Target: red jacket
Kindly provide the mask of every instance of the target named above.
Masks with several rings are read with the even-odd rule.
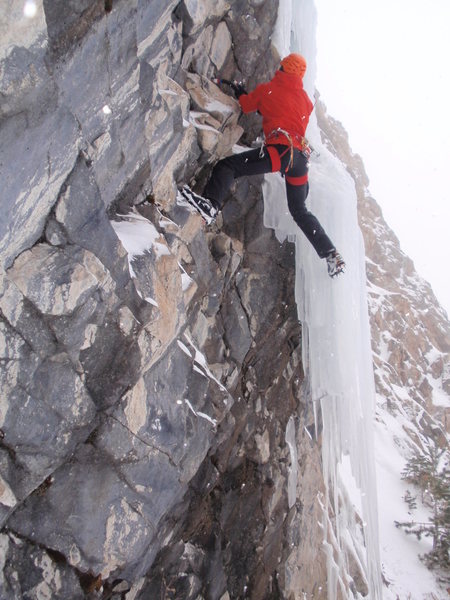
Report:
[[[311,101],[303,87],[302,78],[295,74],[288,73],[278,70],[271,81],[258,85],[253,92],[239,96],[239,102],[244,113],[248,113],[258,110],[263,118],[263,128],[267,144],[276,144],[291,145],[285,135],[272,133],[279,128],[289,133],[295,147],[302,149],[302,142],[313,106]]]

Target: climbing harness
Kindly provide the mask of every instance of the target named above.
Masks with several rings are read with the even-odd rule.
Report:
[[[290,134],[285,130],[281,128],[277,128],[271,132],[266,138],[266,144],[272,138],[279,137],[280,134],[284,136],[288,140],[289,144],[288,148],[284,152],[280,154],[280,159],[286,154],[290,151],[290,157],[289,162],[285,170],[286,173],[293,165],[294,155],[294,147],[292,138]]]
[[[284,136],[289,142],[290,157],[290,161],[288,167],[290,168],[293,163],[294,144],[293,137],[300,142],[300,150],[305,157],[305,158],[309,159],[311,152],[311,148],[309,144],[307,139],[303,136],[299,136],[296,134],[291,135],[290,133],[280,127],[270,132],[266,139],[266,143],[272,138],[279,137],[280,134]]]
[[[272,162],[272,168],[273,172],[281,171],[281,160],[288,152],[290,153],[289,162],[281,176],[283,176],[293,167],[294,159],[294,150],[297,149],[294,145],[293,139],[291,134],[282,128],[277,128],[271,132],[266,138],[262,140],[260,153],[260,157],[263,157],[264,153],[264,148],[266,148]],[[273,140],[281,135],[288,139],[289,145],[283,152],[279,153],[273,144]],[[307,140],[303,137],[301,137],[301,147],[300,151],[307,160],[308,160],[311,154],[311,149]],[[306,176],[299,178],[286,177],[286,180],[295,185],[303,185],[307,180],[307,174]],[[300,139],[298,135],[293,134],[296,139]],[[267,143],[272,139],[272,144]]]

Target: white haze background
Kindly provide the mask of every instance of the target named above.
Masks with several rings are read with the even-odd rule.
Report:
[[[439,301],[450,316],[450,278],[447,267],[450,256],[450,203],[449,182],[450,160],[449,142],[450,134],[450,0],[338,0],[315,0],[318,11],[317,50],[317,86],[331,116],[341,121],[348,133],[352,150],[362,156],[370,181],[370,191],[382,208],[385,218],[398,237],[403,251],[412,258],[419,273],[430,282]]]
[[[414,0],[315,0],[318,13],[316,83],[330,114],[341,121],[348,132],[353,150],[361,155],[370,179],[370,191],[382,208],[387,221],[399,238],[402,248],[414,261],[418,272],[429,281],[443,306],[450,314],[450,279],[445,267],[450,256],[448,228],[450,221],[450,200],[448,192],[450,113],[448,109],[450,78],[447,63],[450,52],[448,29],[450,21],[450,3],[446,0],[435,0],[425,3]],[[405,435],[402,423],[383,409],[384,401],[380,396],[374,428],[378,496],[379,534],[382,572],[389,586],[383,586],[383,600],[441,598],[442,594],[432,574],[417,557],[431,550],[430,540],[419,541],[392,526],[395,520],[406,521],[410,519],[403,500],[407,485],[400,478],[406,460],[401,448]],[[428,521],[429,515],[419,507],[418,520]]]

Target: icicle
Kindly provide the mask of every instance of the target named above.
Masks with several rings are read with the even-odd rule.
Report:
[[[359,564],[367,580],[371,600],[381,600],[381,574],[379,552],[377,502],[373,440],[373,424],[375,397],[366,292],[366,278],[362,237],[358,226],[354,183],[342,164],[321,144],[320,132],[313,116],[308,127],[308,138],[319,152],[312,157],[310,173],[311,188],[308,203],[348,264],[346,272],[338,281],[328,278],[325,261],[318,258],[311,245],[297,227],[288,211],[284,182],[279,174],[267,174],[263,185],[265,226],[273,228],[280,243],[287,238],[296,244],[296,285],[295,294],[303,335],[303,365],[312,400],[316,424],[319,407],[323,418],[322,451],[323,473],[327,492],[323,502],[323,520],[324,544],[328,559],[328,599],[333,600],[339,597],[356,598],[350,588],[346,562],[349,555]],[[307,57],[308,69],[304,82],[310,96],[314,92],[315,60],[315,9],[313,0],[303,0],[294,12],[292,0],[280,0],[279,17],[275,36],[281,56],[290,51],[300,51]],[[360,518],[367,526],[360,527],[355,506],[360,507]],[[336,515],[332,523],[329,514]],[[289,42],[294,39],[294,48]]]

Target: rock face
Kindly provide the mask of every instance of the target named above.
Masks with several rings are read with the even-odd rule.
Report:
[[[28,598],[78,599],[83,598],[281,598],[326,597],[326,570],[319,520],[322,482],[319,446],[308,433],[313,421],[302,384],[301,335],[293,294],[294,260],[290,243],[280,244],[263,225],[259,178],[240,184],[225,207],[221,230],[206,229],[200,217],[176,199],[176,184],[205,179],[215,159],[228,153],[246,129],[252,137],[259,127],[258,119],[240,119],[237,104],[207,79],[214,74],[244,76],[251,84],[271,74],[278,58],[269,44],[278,8],[275,2],[150,2],[121,0],[89,2],[37,1],[33,18],[24,17],[21,3],[11,0],[1,12],[0,176],[2,180],[0,238],[0,334],[1,338],[0,459],[0,591],[5,600]]]

